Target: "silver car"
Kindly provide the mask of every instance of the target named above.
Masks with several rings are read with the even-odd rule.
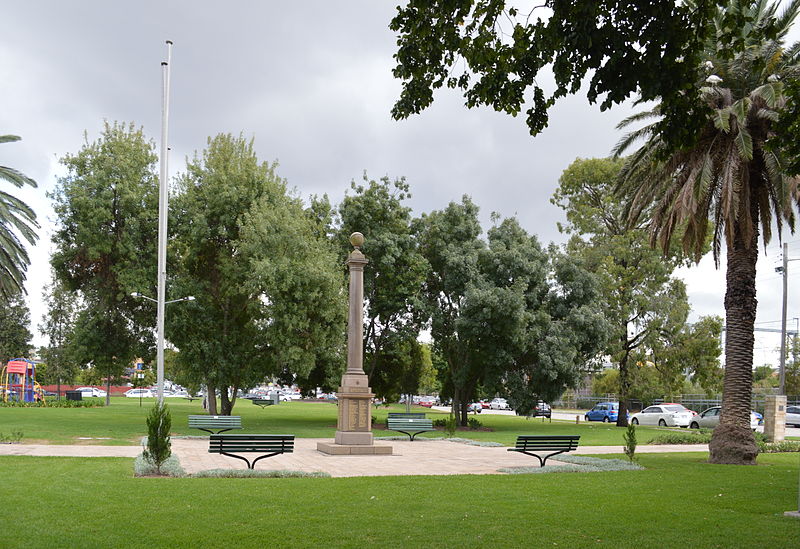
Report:
[[[636,425],[640,424],[645,425],[657,425],[663,427],[669,426],[672,427],[678,426],[684,428],[689,426],[695,413],[680,404],[662,404],[645,408],[642,412],[631,415],[631,423]]]
[[[786,413],[786,418],[785,420],[786,426],[800,427],[800,406],[787,406]]]
[[[705,410],[693,418],[690,424],[690,428],[694,429],[703,428],[708,428],[712,429],[718,425],[721,411],[721,406],[715,406]],[[754,431],[759,424],[759,417],[755,412],[751,411],[750,416],[751,429]]]

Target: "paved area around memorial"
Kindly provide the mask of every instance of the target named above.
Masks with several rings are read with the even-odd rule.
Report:
[[[292,470],[310,472],[324,472],[336,477],[405,475],[497,474],[500,467],[538,466],[537,459],[515,452],[508,452],[506,447],[484,447],[446,441],[376,441],[376,444],[393,446],[392,456],[335,456],[323,454],[316,450],[316,443],[330,439],[296,439],[295,452],[264,459],[258,462],[255,469],[270,470]],[[141,452],[141,446],[54,445],[0,444],[0,455],[60,456],[73,457],[134,457]],[[175,437],[172,441],[172,449],[187,473],[219,468],[243,469],[247,466],[243,461],[208,452],[208,441],[200,438],[183,439]],[[637,453],[669,452],[703,452],[708,450],[707,445],[638,446]],[[622,446],[586,446],[573,453],[582,455],[622,453]],[[564,465],[553,458],[547,461],[547,467]]]

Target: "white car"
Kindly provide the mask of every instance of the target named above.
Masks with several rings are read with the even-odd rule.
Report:
[[[631,416],[631,422],[635,425],[657,425],[663,427],[669,426],[672,427],[678,426],[684,428],[688,427],[696,413],[679,404],[662,404],[645,408],[644,410]]]
[[[712,429],[718,425],[720,418],[721,406],[715,406],[705,410],[693,418],[690,424],[691,429],[706,428]],[[752,430],[755,430],[758,425],[759,425],[760,419],[756,413],[751,410],[750,417],[750,425]],[[789,422],[787,412],[787,425]],[[800,423],[800,418],[797,419]]]
[[[475,402],[468,404],[467,408],[468,412],[481,413],[483,408],[483,407],[480,402]]]
[[[131,389],[125,392],[123,396],[130,398],[152,398],[156,395],[149,389],[145,389],[135,388],[136,389]]]
[[[786,426],[800,427],[800,406],[787,406],[786,411],[785,422]]]
[[[98,397],[103,398],[107,396],[107,392],[94,387],[80,387],[74,390],[81,393],[83,397]]]
[[[494,398],[490,403],[490,409],[495,410],[509,410],[512,409],[505,398]]]

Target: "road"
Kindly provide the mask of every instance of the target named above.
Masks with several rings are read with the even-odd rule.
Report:
[[[580,419],[580,422],[584,422],[584,412],[566,412],[552,411],[552,419],[570,421],[575,421],[578,415]],[[514,410],[499,410],[483,409],[480,415],[486,414],[501,415],[515,415]],[[785,436],[790,437],[800,437],[800,428],[794,427],[786,427]],[[450,407],[444,406],[434,406],[433,409],[446,412],[450,412]],[[757,432],[763,432],[763,425],[757,427]],[[470,414],[474,416],[479,414]]]

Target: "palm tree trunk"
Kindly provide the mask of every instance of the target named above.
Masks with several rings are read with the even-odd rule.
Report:
[[[758,251],[758,205],[751,202],[750,213],[754,228],[749,242],[743,237],[740,224],[735,227],[733,242],[727,245],[727,261],[725,305],[726,315],[725,364],[722,411],[719,425],[715,428],[709,446],[711,463],[728,464],[755,464],[758,450],[750,426],[750,415],[752,392],[752,377],[754,334],[754,324],[757,306],[755,280]]]

